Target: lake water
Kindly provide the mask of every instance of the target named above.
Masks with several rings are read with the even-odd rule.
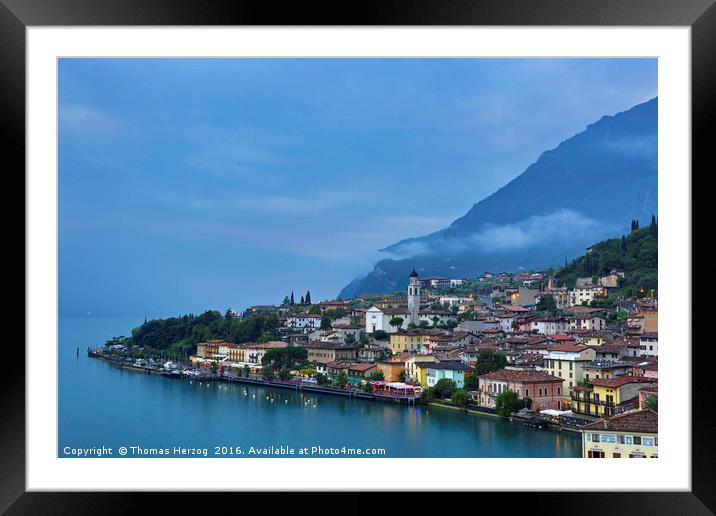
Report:
[[[582,455],[579,436],[568,432],[529,429],[518,423],[453,410],[421,406],[402,406],[326,395],[302,394],[287,390],[240,385],[172,379],[120,369],[100,360],[86,357],[87,346],[96,347],[112,336],[127,334],[143,320],[130,318],[88,317],[84,318],[59,318],[59,386],[58,457],[76,456],[78,450],[113,449],[104,457],[119,457],[119,447],[127,448],[127,457],[140,457],[138,450],[156,449],[154,457],[167,450],[169,456],[182,456],[183,450],[206,449],[209,457],[215,457],[216,446],[222,456],[253,457],[252,448],[259,451],[274,446],[273,456],[281,456],[281,451],[308,449],[352,449],[385,450],[383,457],[578,457]]]

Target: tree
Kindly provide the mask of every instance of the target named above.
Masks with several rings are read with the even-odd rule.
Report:
[[[348,333],[345,338],[345,343],[348,344],[353,344],[356,342],[355,335],[352,333]]]
[[[452,393],[451,400],[454,404],[464,408],[468,404],[469,400],[469,396],[465,389],[457,389]]]
[[[654,395],[647,400],[645,404],[645,409],[652,410],[658,412],[658,395]]]
[[[476,368],[476,373],[480,375],[499,370],[504,368],[507,363],[506,357],[504,354],[487,349],[482,349],[478,355],[478,360]]]
[[[391,318],[389,322],[390,325],[396,328],[396,330],[403,326],[404,320],[403,318],[395,316],[396,317]]]
[[[294,305],[295,303],[294,297],[294,293],[292,290],[290,297],[290,305]]]
[[[438,316],[433,316],[432,318],[433,324],[433,328],[436,328],[440,319],[439,318]]]
[[[373,334],[374,339],[379,340],[385,340],[388,338],[388,334],[383,330],[376,330]]]
[[[332,324],[330,318],[326,317],[322,317],[320,326],[320,330],[327,331],[332,329]]]
[[[650,224],[649,231],[651,235],[656,236],[658,231],[656,218],[654,214],[652,214],[651,222]]]
[[[367,393],[370,393],[374,391],[372,384],[368,382],[363,386],[363,390]]]
[[[445,378],[438,380],[438,381],[433,388],[436,396],[445,399],[450,398],[456,388],[454,381],[450,379]]]
[[[406,373],[404,370],[400,372],[398,376],[398,381],[404,383],[406,382]]]
[[[479,380],[477,374],[470,374],[465,377],[465,391],[475,391],[479,390]]]
[[[305,300],[303,296],[300,299],[300,303],[298,304],[303,305],[305,304]]]
[[[373,371],[369,376],[370,381],[383,381],[384,379],[384,374],[382,370],[375,370],[377,371]]]
[[[345,388],[348,382],[348,379],[346,371],[341,371],[338,375],[336,379],[336,385],[342,389]]]
[[[497,414],[504,417],[507,417],[524,407],[523,403],[514,391],[509,390],[498,394],[495,400],[495,409]]]
[[[552,295],[544,295],[540,297],[540,301],[537,305],[537,310],[540,311],[548,312],[552,313],[556,313],[557,309],[556,303]]]
[[[305,304],[309,305],[312,304],[311,300],[311,296],[310,291],[311,290],[307,291],[305,298]]]
[[[419,324],[419,328],[423,329],[427,329],[430,328],[430,325],[428,321],[426,320],[420,320]]]
[[[434,400],[436,396],[435,389],[432,387],[424,389],[421,393],[421,400],[427,403],[428,403]]]
[[[262,371],[261,373],[264,379],[272,379],[274,374],[274,372],[273,368],[269,365],[265,365],[262,367]]]

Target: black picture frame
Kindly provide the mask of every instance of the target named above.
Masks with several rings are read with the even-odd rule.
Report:
[[[25,29],[30,26],[137,25],[414,25],[690,26],[692,39],[692,169],[713,170],[712,146],[706,128],[713,122],[716,103],[716,7],[713,0],[389,0],[369,2],[289,2],[280,6],[269,1],[149,0],[0,0],[0,113],[5,145],[6,174],[25,169]],[[712,514],[716,505],[716,464],[713,439],[711,361],[701,360],[692,362],[692,492],[622,492],[514,493],[507,497],[510,506],[533,512],[580,514]],[[187,508],[188,495],[123,493],[25,493],[25,357],[13,357],[12,367],[4,368],[1,393],[3,420],[0,438],[0,510],[9,514],[86,513],[121,514],[142,509],[150,498],[160,498],[164,512]],[[340,503],[346,508],[362,506],[361,493],[345,494]],[[479,506],[488,509],[490,493],[481,494]],[[430,497],[412,494],[413,503],[424,504]],[[291,499],[305,508],[304,494],[294,494]],[[212,494],[212,503],[228,497]],[[254,505],[253,497],[240,503]],[[684,170],[685,181],[694,175]]]

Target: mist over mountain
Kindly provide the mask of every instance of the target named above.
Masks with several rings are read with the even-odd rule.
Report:
[[[551,150],[545,152],[521,174],[506,185],[476,204],[463,216],[452,222],[449,227],[425,236],[406,239],[382,249],[387,258],[378,262],[369,274],[355,279],[340,292],[339,298],[349,298],[360,294],[402,290],[413,267],[423,276],[474,277],[487,270],[495,272],[553,266],[583,254],[584,248],[603,239],[626,233],[633,218],[646,223],[658,210],[657,163],[658,133],[658,98],[654,99],[612,116],[605,116]]]

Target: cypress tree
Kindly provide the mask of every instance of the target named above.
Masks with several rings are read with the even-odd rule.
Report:
[[[306,304],[310,305],[311,304],[311,298],[310,291],[311,290],[307,291],[305,300]]]
[[[657,234],[657,225],[656,218],[654,214],[652,214],[651,222],[650,227],[650,234],[655,235]]]
[[[304,297],[302,296],[300,300],[300,305],[304,305],[305,303]]]
[[[294,292],[292,290],[290,298],[290,304],[293,305],[295,304],[294,296]]]

